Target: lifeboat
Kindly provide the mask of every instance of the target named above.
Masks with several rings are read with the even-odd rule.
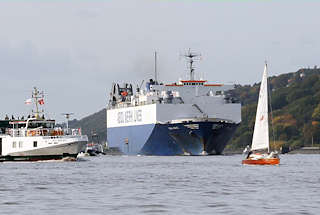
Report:
[[[34,130],[30,130],[27,132],[27,136],[35,136],[36,135],[36,131]]]

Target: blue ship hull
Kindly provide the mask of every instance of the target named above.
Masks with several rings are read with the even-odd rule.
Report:
[[[118,148],[122,153],[130,155],[135,155],[139,154],[144,155],[163,155],[163,156],[188,154],[193,155],[201,155],[204,151],[208,154],[221,154],[223,151],[227,143],[230,139],[237,128],[238,124],[234,124],[218,122],[208,122],[191,122],[171,124],[153,124],[129,126],[110,128],[107,129],[107,133],[108,143],[110,147]]]

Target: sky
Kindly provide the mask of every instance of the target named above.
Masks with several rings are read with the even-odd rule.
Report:
[[[135,86],[145,79],[154,78],[154,51],[158,52],[158,76],[163,83],[171,83],[187,77],[186,63],[181,56],[190,48],[202,56],[200,61],[196,63],[196,78],[202,77],[212,83],[252,84],[260,82],[265,60],[269,62],[269,76],[298,71],[300,67],[313,67],[320,64],[320,1],[304,0],[152,0],[51,0],[44,1],[0,0],[0,119],[4,118],[5,114],[18,116],[27,115],[32,108],[24,104],[25,99],[30,98],[32,88],[36,86],[45,93],[45,111],[49,117],[64,121],[61,113],[72,112],[74,118],[80,119],[106,107],[112,82],[120,83],[129,82]]]

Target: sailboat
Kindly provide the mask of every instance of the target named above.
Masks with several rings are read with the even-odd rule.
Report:
[[[266,62],[265,65],[261,83],[258,102],[257,110],[254,129],[252,143],[251,148],[248,147],[244,150],[248,152],[245,159],[242,160],[242,164],[265,165],[276,165],[280,163],[278,152],[270,152],[269,134],[268,115],[268,95],[267,66]],[[266,151],[268,153],[262,153]]]

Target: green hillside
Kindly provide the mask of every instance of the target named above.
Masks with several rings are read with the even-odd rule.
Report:
[[[270,141],[275,140],[273,147],[278,149],[282,144],[295,148],[312,145],[312,138],[314,143],[320,143],[320,69],[301,69],[294,73],[285,74],[275,77],[270,77],[269,80],[271,98],[272,112],[273,117],[269,113],[269,119],[273,119],[273,130],[270,124]],[[232,95],[239,99],[242,104],[242,122],[236,132],[234,137],[228,145],[228,148],[233,149],[242,148],[251,143],[257,104],[260,83],[252,86],[238,86],[232,91]]]
[[[87,135],[90,141],[93,133],[94,135],[94,133],[98,135],[101,141],[105,141],[107,138],[106,119],[106,109],[103,109],[99,111],[80,120],[76,120],[69,121],[69,126],[72,128],[80,128],[82,129],[82,133]]]
[[[270,125],[270,139],[272,143],[275,138],[275,143],[273,147],[278,148],[283,144],[296,148],[303,146],[308,146],[313,142],[319,145],[320,141],[320,69],[301,69],[294,73],[290,73],[272,77],[269,78],[271,97],[271,101],[273,112],[273,129]],[[240,149],[251,143],[260,83],[251,86],[247,85],[243,86],[239,85],[230,93],[242,103],[242,122],[236,132],[234,137],[226,148],[233,149]],[[97,133],[101,140],[106,140],[106,109],[100,111],[82,119],[70,121],[70,127],[81,127],[84,134],[91,138],[92,133]],[[269,119],[272,118],[270,113]]]

